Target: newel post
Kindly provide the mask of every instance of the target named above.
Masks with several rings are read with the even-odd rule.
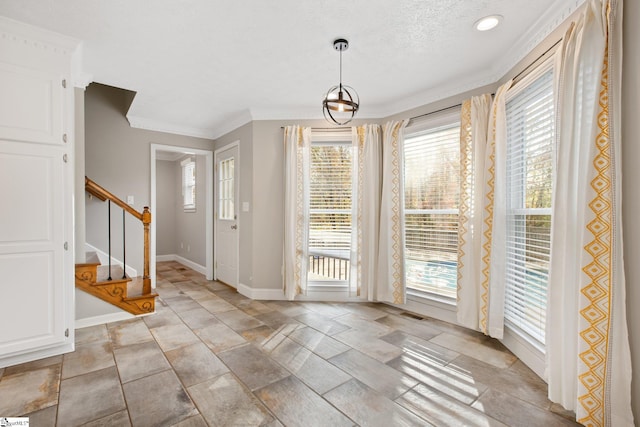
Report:
[[[143,210],[142,216],[142,220],[144,228],[144,261],[143,284],[143,289],[142,293],[147,294],[151,293],[151,280],[149,276],[150,264],[150,241],[149,232],[151,220],[151,214],[148,207],[146,205]]]

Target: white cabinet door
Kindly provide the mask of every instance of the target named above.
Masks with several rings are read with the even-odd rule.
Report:
[[[0,135],[5,139],[51,144],[63,144],[63,90],[61,74],[56,72],[47,72],[20,67],[10,64],[0,62]]]
[[[0,324],[0,355],[6,355],[62,343],[65,339],[65,324],[64,309],[69,309],[64,300],[64,227],[63,219],[66,212],[64,205],[63,153],[60,148],[23,143],[0,141],[0,194],[2,206],[0,211],[0,311],[3,320]]]
[[[74,292],[73,239],[73,89],[68,82],[75,41],[0,17],[0,31],[4,34],[0,41],[0,155],[0,318],[0,367],[28,361],[73,350],[73,298]]]

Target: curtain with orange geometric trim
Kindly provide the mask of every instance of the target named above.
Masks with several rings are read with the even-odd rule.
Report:
[[[377,270],[377,300],[403,305],[406,301],[406,286],[404,270],[404,243],[405,243],[403,214],[404,208],[404,184],[403,180],[404,170],[404,129],[408,121],[389,121],[383,126],[382,141],[382,156],[381,160],[382,172],[379,230],[378,259]]]
[[[484,164],[487,141],[490,110],[492,99],[491,94],[477,95],[463,102],[461,108],[460,143],[460,196],[458,230],[457,279],[457,317],[458,323],[468,328],[480,330],[482,306],[480,296],[482,292],[481,283],[481,242],[482,218],[484,195]]]
[[[622,257],[620,141],[621,57],[622,0],[590,0],[579,19],[569,29],[562,42],[557,85],[557,159],[554,193],[550,272],[548,295],[547,348],[547,374],[550,400],[576,412],[576,421],[589,426],[634,426],[631,408],[631,363],[625,305],[625,282]]]

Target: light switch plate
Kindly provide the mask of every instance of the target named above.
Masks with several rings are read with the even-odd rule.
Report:
[[[249,212],[249,202],[243,202],[242,205],[242,211],[245,212]]]
[[[130,195],[131,196],[127,196],[127,204],[132,205],[134,204],[134,196]]]

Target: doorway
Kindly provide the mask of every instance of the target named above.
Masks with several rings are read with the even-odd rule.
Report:
[[[180,157],[191,155],[204,157],[205,173],[205,187],[204,191],[205,203],[204,202],[205,212],[204,230],[205,238],[205,264],[203,272],[207,280],[213,280],[213,170],[213,154],[211,151],[185,147],[171,146],[156,144],[151,144],[151,160],[150,164],[151,174],[151,194],[150,209],[152,214],[152,218],[150,234],[150,275],[152,282],[152,287],[155,288],[156,280],[157,230],[157,221],[154,221],[153,216],[157,211],[158,207],[157,190],[157,185],[158,173],[156,161],[163,158],[162,156],[168,153]]]
[[[238,211],[239,189],[239,143],[236,141],[215,151],[215,237],[214,244],[215,262],[214,275],[215,279],[235,288],[237,288],[239,281],[239,224]]]

